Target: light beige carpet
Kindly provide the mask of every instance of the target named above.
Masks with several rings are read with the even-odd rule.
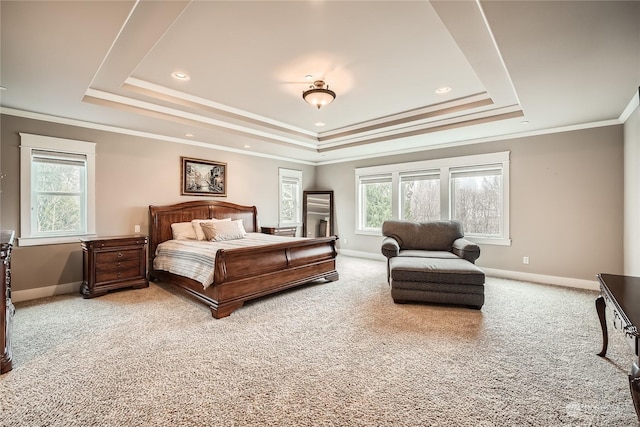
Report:
[[[482,310],[426,305],[395,305],[391,299],[383,262],[339,256],[340,281],[310,285],[249,303],[226,319],[214,320],[206,306],[163,284],[153,284],[147,289],[118,291],[89,301],[73,294],[17,304],[14,332],[14,370],[0,377],[0,426],[590,426],[636,426],[636,418],[628,389],[627,372],[634,357],[619,334],[611,335],[608,359],[600,358],[601,334],[594,306],[595,292],[489,278],[486,284],[486,303]]]

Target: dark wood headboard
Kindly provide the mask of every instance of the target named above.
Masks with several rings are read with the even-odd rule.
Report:
[[[254,206],[247,206],[239,205],[228,202],[212,200],[196,200],[171,205],[161,206],[149,205],[149,251],[150,271],[152,271],[153,260],[157,246],[163,242],[172,239],[172,235],[171,224],[181,222],[188,222],[194,219],[206,219],[215,218],[219,219],[230,218],[235,220],[242,219],[244,228],[248,232],[258,232],[257,219],[257,208]]]

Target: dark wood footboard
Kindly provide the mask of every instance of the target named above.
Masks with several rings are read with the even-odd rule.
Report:
[[[210,201],[206,202],[196,201],[161,207],[150,206],[150,270],[152,279],[158,279],[183,289],[199,300],[209,305],[214,318],[226,317],[249,300],[320,279],[335,281],[339,278],[335,263],[336,253],[336,237],[312,238],[297,239],[293,241],[255,247],[219,250],[216,256],[214,278],[213,283],[205,289],[202,284],[191,279],[163,271],[153,270],[153,259],[158,244],[171,237],[170,226],[172,222],[188,221],[192,219],[202,219],[203,212],[207,212],[210,218],[242,218],[247,232],[256,231],[257,215],[256,207],[248,207],[222,202]],[[214,209],[222,204],[224,209]],[[165,236],[161,240],[156,236]]]

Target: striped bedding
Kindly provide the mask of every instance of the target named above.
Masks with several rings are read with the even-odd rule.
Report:
[[[202,284],[205,289],[212,284],[214,276],[215,258],[218,249],[229,249],[264,245],[298,240],[302,238],[270,235],[259,233],[249,233],[242,239],[229,240],[216,242],[189,240],[168,240],[158,245],[153,263],[154,269],[165,271],[192,279]]]

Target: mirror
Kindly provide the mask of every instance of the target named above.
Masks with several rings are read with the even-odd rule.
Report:
[[[303,237],[323,237],[335,235],[334,228],[333,214],[334,210],[333,205],[333,191],[303,191]]]

